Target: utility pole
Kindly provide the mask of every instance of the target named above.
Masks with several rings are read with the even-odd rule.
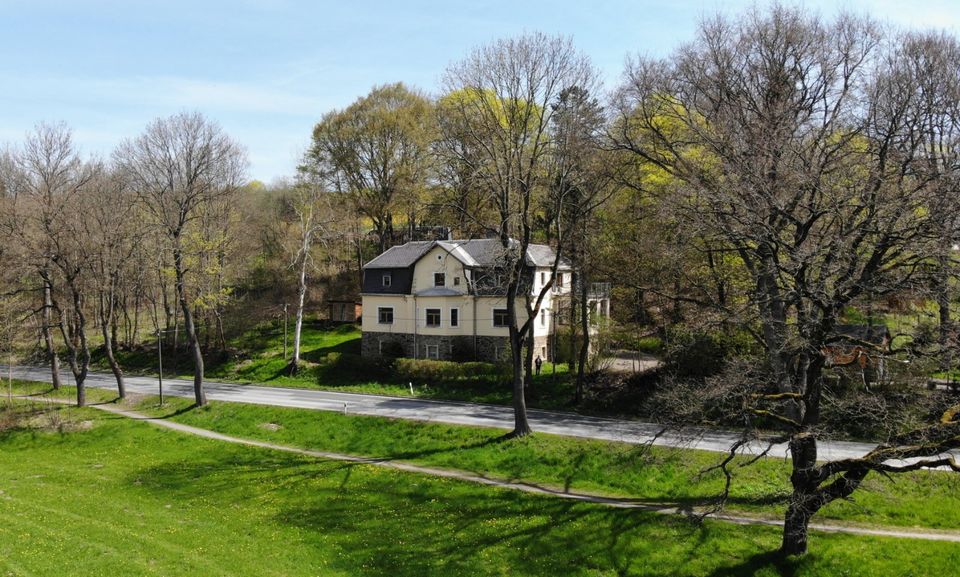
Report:
[[[11,406],[12,404],[12,366],[14,361],[13,348],[12,340],[11,340],[9,352],[8,363],[8,401]]]
[[[283,307],[284,321],[284,328],[283,351],[283,356],[285,362],[287,359],[287,349],[288,335],[287,337],[288,329],[288,304],[284,303]]]

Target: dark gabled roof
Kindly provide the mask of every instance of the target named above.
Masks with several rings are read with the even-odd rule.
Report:
[[[551,267],[556,257],[553,248],[547,245],[535,244],[529,244],[527,254],[527,263],[532,266],[541,267]],[[569,262],[565,259],[561,258],[561,260],[559,268],[570,268]]]
[[[882,345],[890,339],[890,333],[888,327],[884,325],[848,324],[841,324],[834,327],[834,333],[839,337],[838,341],[844,342],[867,343],[878,346]]]
[[[435,241],[416,241],[392,247],[366,264],[363,268],[405,268],[410,266],[424,254],[434,246]]]
[[[453,256],[468,266],[475,267],[490,267],[505,261],[506,251],[499,239],[474,239],[470,240],[460,240],[442,241],[438,244],[446,249]]]
[[[404,268],[411,266],[431,249],[435,246],[440,246],[468,267],[491,267],[504,260],[506,250],[499,239],[474,239],[470,240],[426,241],[409,242],[389,249],[365,265],[363,269]],[[546,245],[529,244],[526,261],[529,266],[548,267],[552,265],[555,253],[551,247]],[[563,258],[559,267],[569,269],[571,265]]]

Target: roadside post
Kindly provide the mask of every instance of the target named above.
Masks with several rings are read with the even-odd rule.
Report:
[[[163,374],[162,351],[162,335],[164,331],[158,329],[157,333],[158,355],[158,376],[159,396],[160,400],[159,403],[162,408],[164,403],[163,390]]]

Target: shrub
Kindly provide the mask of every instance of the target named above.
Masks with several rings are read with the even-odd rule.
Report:
[[[637,350],[650,354],[658,354],[662,352],[664,347],[663,341],[659,338],[655,336],[646,336],[637,340],[636,346]]]
[[[436,384],[454,382],[472,382],[496,380],[505,380],[507,376],[504,367],[490,363],[476,362],[460,362],[402,358],[395,360],[393,366],[393,378],[397,379],[402,382],[414,382],[428,384]]]
[[[373,381],[389,378],[393,361],[389,359],[377,360],[366,359],[359,355],[346,353],[332,352],[321,357],[317,371],[317,379],[320,384]]]
[[[749,353],[752,343],[749,336],[741,332],[726,333],[719,331],[689,331],[679,328],[669,330],[664,348],[665,364],[670,372],[680,378],[703,379],[719,373],[724,367],[726,361],[735,356],[742,356]]]

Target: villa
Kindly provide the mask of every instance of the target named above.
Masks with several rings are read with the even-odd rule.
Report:
[[[389,356],[465,361],[470,360],[496,361],[508,359],[510,350],[508,336],[509,317],[505,297],[505,250],[499,239],[411,241],[389,249],[363,266],[362,305],[362,355],[369,358]],[[554,336],[568,318],[573,269],[561,259],[554,284],[543,300],[533,325],[534,354],[544,360],[554,359]],[[547,245],[530,244],[526,253],[523,290],[535,296],[549,282],[555,258],[555,251]],[[591,290],[590,305],[596,315],[609,316],[609,291]],[[527,319],[522,295],[517,297],[517,316],[521,324]]]

